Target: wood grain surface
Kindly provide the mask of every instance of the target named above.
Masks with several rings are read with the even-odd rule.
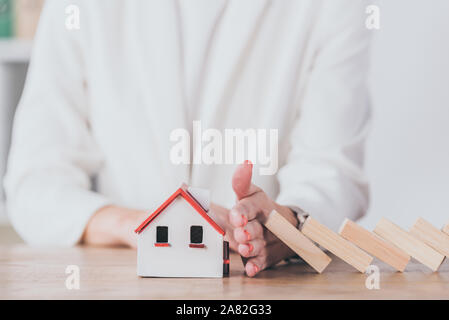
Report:
[[[438,272],[432,273],[428,268],[413,260],[408,264],[404,273],[400,273],[377,259],[372,262],[381,269],[379,290],[368,290],[365,285],[367,275],[359,272],[349,265],[334,256],[332,261],[322,274],[318,274],[309,266],[303,263],[284,264],[262,272],[256,278],[249,278],[244,275],[240,257],[235,254],[231,255],[231,274],[229,278],[219,279],[180,279],[140,278],[136,276],[136,252],[128,249],[84,248],[33,248],[23,245],[16,246],[0,246],[0,299],[449,299],[449,263],[443,263]],[[80,269],[80,290],[68,290],[64,284],[68,275],[65,272],[67,265],[77,265]]]

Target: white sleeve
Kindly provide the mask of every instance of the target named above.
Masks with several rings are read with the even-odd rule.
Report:
[[[290,149],[286,164],[277,172],[280,185],[280,193],[277,200],[280,204],[302,209],[332,229],[337,230],[345,216],[354,220],[364,215],[368,206],[368,185],[363,173],[364,143],[368,129],[370,115],[368,93],[366,80],[369,60],[369,32],[364,26],[365,8],[362,1],[347,3],[327,2],[319,25],[319,45],[300,108],[299,115],[290,137]]]
[[[79,241],[88,220],[95,211],[109,203],[108,199],[91,191],[91,176],[98,170],[102,163],[102,158],[89,131],[87,93],[87,87],[84,76],[84,63],[80,44],[81,32],[66,30],[64,22],[66,1],[51,0],[46,3],[36,37],[33,54],[23,95],[15,116],[12,141],[5,184],[7,200],[7,208],[12,224],[26,242],[37,245],[74,245]]]

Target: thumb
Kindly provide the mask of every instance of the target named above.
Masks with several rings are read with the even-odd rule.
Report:
[[[246,160],[246,161],[238,166],[235,171],[233,175],[232,182],[232,186],[238,200],[240,200],[253,194],[260,189],[251,183],[253,165],[250,161]]]

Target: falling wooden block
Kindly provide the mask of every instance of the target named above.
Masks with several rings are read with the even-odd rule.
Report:
[[[449,235],[449,223],[447,224],[443,227],[443,232]]]
[[[362,250],[336,233],[326,227],[311,217],[308,217],[303,226],[301,232],[310,239],[314,241],[363,273],[372,262],[373,258]]]
[[[395,245],[420,262],[434,271],[438,269],[444,258],[444,256],[420,240],[419,240],[406,231],[402,229],[390,221],[384,218],[382,218],[375,228],[374,232],[381,237]]]
[[[323,271],[331,261],[331,258],[325,254],[325,253],[306,237],[278,212],[273,210],[264,224],[267,229],[268,229],[312,267],[319,273]]]
[[[443,255],[449,258],[449,235],[444,233],[422,218],[419,218],[410,230],[411,234],[425,243]]]
[[[403,272],[410,259],[410,255],[409,255],[400,249],[389,243],[367,230],[348,219],[346,219],[340,228],[339,233],[342,237],[358,246],[360,248],[384,262],[388,264],[399,271]]]

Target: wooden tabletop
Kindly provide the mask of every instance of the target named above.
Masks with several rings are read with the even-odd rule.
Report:
[[[140,278],[136,276],[136,252],[128,249],[78,248],[32,248],[22,245],[0,247],[0,299],[449,299],[449,263],[445,261],[436,274],[415,261],[411,261],[404,273],[399,273],[377,260],[372,263],[380,267],[380,290],[367,290],[365,283],[368,276],[359,272],[336,257],[322,274],[317,274],[308,266],[302,263],[285,264],[263,272],[255,278],[249,278],[244,275],[240,258],[236,255],[231,255],[231,274],[229,278],[213,279]],[[68,265],[78,265],[80,272],[80,290],[67,290],[65,283],[68,276],[65,272]]]

